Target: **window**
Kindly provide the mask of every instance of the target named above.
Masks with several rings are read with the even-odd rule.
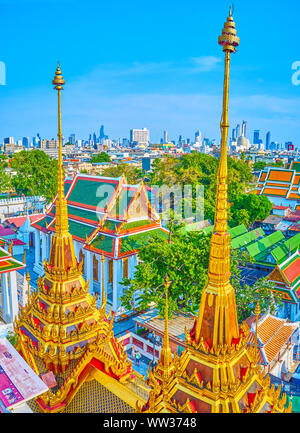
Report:
[[[124,258],[123,261],[123,278],[126,278],[127,280],[128,276],[128,258]]]
[[[99,281],[99,275],[98,273],[99,269],[98,265],[99,263],[95,255],[93,255],[93,280],[95,281]]]
[[[113,283],[113,260],[109,260],[108,264],[109,266],[109,272],[108,281],[109,283]]]

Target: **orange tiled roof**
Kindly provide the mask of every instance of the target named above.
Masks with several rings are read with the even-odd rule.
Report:
[[[268,172],[263,172],[261,176],[260,181],[264,181],[266,179],[267,173]]]
[[[276,356],[297,328],[299,325],[292,323],[287,323],[285,319],[280,319],[269,314],[265,318],[265,319],[259,322],[258,327],[258,331],[259,357],[262,364],[270,363]],[[248,343],[254,346],[255,340],[255,330],[252,329],[248,338]],[[250,328],[253,323],[255,329],[255,316],[251,316],[246,322]]]
[[[258,326],[258,336],[261,341],[263,344],[267,343],[270,339],[278,330],[283,324],[284,320],[276,318],[276,317],[270,315],[260,324]]]
[[[263,192],[264,192],[264,194],[276,195],[281,196],[286,196],[286,195],[288,191],[288,189],[279,189],[265,188]]]
[[[292,180],[293,172],[291,171],[273,170],[270,170],[268,178],[268,180],[280,181],[289,182]]]
[[[291,263],[283,272],[285,276],[291,285],[299,276],[300,270],[300,259],[299,257]]]
[[[298,325],[288,324],[284,324],[278,331],[264,347],[264,349],[268,362],[271,362],[276,356],[279,352],[283,346],[288,340],[291,337],[297,326]]]

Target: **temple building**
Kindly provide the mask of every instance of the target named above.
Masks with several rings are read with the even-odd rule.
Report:
[[[17,315],[19,310],[18,300],[17,281],[17,271],[25,268],[25,264],[18,261],[12,255],[12,241],[7,251],[3,248],[0,247],[0,275],[1,273],[0,282],[0,318],[6,323],[12,323]]]
[[[55,204],[56,208],[55,231],[51,239],[51,243],[49,260],[44,259],[44,277],[39,277],[37,290],[28,294],[28,302],[18,315],[14,323],[14,330],[18,337],[17,349],[34,371],[43,378],[51,390],[32,400],[28,404],[34,412],[78,412],[82,413],[97,412],[134,412],[137,400],[144,404],[147,398],[147,387],[142,387],[122,346],[114,336],[113,329],[114,317],[106,313],[106,294],[102,282],[101,306],[99,310],[96,305],[97,294],[93,297],[89,292],[88,282],[82,277],[83,261],[76,260],[72,236],[69,231],[68,206],[64,191],[62,148],[61,112],[60,105],[61,91],[65,83],[58,65],[53,83],[58,93],[58,135],[59,143],[58,166],[58,190]]]
[[[257,325],[257,339],[258,357],[262,370],[265,374],[269,373],[281,379],[286,380],[286,377],[294,370],[298,363],[294,361],[294,353],[295,343],[299,335],[299,323],[290,323],[285,319],[281,319],[270,314],[271,313],[266,313],[258,318]],[[256,319],[255,314],[245,321],[250,328],[250,333],[248,339],[248,344],[254,347],[256,339]]]
[[[123,287],[120,283],[123,278],[132,278],[138,261],[137,253],[140,247],[147,244],[151,236],[158,236],[164,239],[168,239],[168,231],[162,227],[159,217],[151,205],[151,198],[150,189],[141,182],[139,185],[128,185],[125,175],[118,178],[108,178],[78,174],[72,180],[66,179],[64,183],[64,191],[67,203],[69,229],[72,236],[77,260],[83,261],[83,273],[85,278],[89,280],[89,289],[92,294],[101,292],[102,272],[101,260],[102,254],[105,258],[104,269],[104,284],[107,291],[107,301],[116,315],[124,313],[120,299],[123,293]],[[35,260],[34,271],[39,274],[43,273],[43,260],[49,260],[51,239],[56,229],[56,199],[50,205],[45,215],[33,223],[35,242]]]
[[[275,268],[268,277],[269,281],[275,284],[274,292],[280,293],[282,305],[278,307],[277,314],[279,317],[288,319],[292,321],[300,321],[300,254],[298,249],[293,253],[287,254],[283,260],[279,261]]]
[[[229,16],[219,39],[225,53],[225,72],[223,110],[221,123],[222,141],[217,183],[217,189],[215,222],[211,242],[207,283],[203,291],[198,316],[191,331],[186,330],[186,347],[180,357],[176,354],[172,357],[168,335],[168,311],[166,307],[166,319],[164,343],[158,364],[154,371],[149,373],[148,381],[152,388],[147,404],[137,409],[142,412],[155,413],[180,413],[184,412],[197,413],[262,413],[291,411],[291,405],[285,410],[286,395],[280,396],[281,388],[270,387],[270,377],[264,375],[258,362],[258,345],[257,332],[254,347],[249,347],[247,343],[249,332],[248,324],[238,325],[235,295],[234,290],[230,282],[230,237],[228,233],[227,156],[229,79],[230,57],[240,43],[230,9]],[[257,320],[260,312],[258,304],[255,312]],[[171,284],[167,280],[166,289]]]
[[[290,206],[294,211],[298,203],[300,205],[300,196],[299,192],[300,180],[300,163],[295,161],[282,168],[267,168],[260,173],[256,189],[257,194],[267,196],[274,205],[281,206]]]

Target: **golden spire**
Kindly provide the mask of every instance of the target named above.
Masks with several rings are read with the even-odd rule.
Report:
[[[255,336],[255,356],[256,366],[258,363],[258,358],[259,360],[258,353],[258,321],[260,313],[261,313],[260,306],[259,302],[258,302],[254,311],[254,313],[256,317],[256,321]]]
[[[58,155],[58,187],[57,191],[56,212],[56,236],[62,236],[68,234],[68,226],[67,203],[64,194],[64,174],[62,152],[62,139],[61,116],[61,92],[66,81],[63,79],[59,64],[58,65],[56,71],[55,76],[52,83],[55,87],[54,87],[58,92],[58,140],[59,144]]]
[[[69,232],[68,216],[67,201],[64,194],[64,175],[62,153],[62,139],[61,116],[61,92],[65,83],[60,68],[59,63],[52,83],[58,92],[58,140],[59,144],[58,155],[58,180],[56,206],[55,233],[52,237],[49,263],[44,265],[45,272],[51,272],[55,270],[57,276],[59,271],[60,279],[66,278],[64,273],[77,270],[77,263],[75,255],[72,237]]]
[[[163,345],[161,351],[159,360],[156,368],[156,372],[160,372],[164,379],[167,380],[174,371],[174,367],[172,353],[169,343],[168,318],[168,290],[171,284],[167,275],[164,284],[166,292],[165,311],[165,328],[164,332]]]
[[[101,258],[102,266],[102,297],[101,301],[102,307],[106,300],[105,297],[105,293],[104,276],[104,268],[105,258],[103,254],[102,254]]]
[[[223,107],[221,123],[221,147],[217,183],[216,206],[214,230],[212,235],[209,261],[208,280],[207,284],[203,292],[196,327],[195,340],[198,344],[202,338],[210,346],[226,345],[231,345],[232,339],[239,337],[239,330],[238,326],[234,291],[230,283],[230,237],[228,233],[228,216],[227,212],[228,206],[228,190],[227,179],[228,175],[227,158],[227,142],[229,125],[228,120],[229,82],[231,53],[235,52],[236,48],[239,44],[239,39],[236,35],[235,24],[230,12],[219,40],[219,44],[222,46],[225,53],[225,65],[223,99]]]
[[[26,264],[26,251],[24,248],[23,260],[22,258],[23,264]]]

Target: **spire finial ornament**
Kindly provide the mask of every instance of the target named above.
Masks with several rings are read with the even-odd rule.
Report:
[[[60,67],[59,61],[57,67],[55,74],[52,84],[54,85],[54,89],[58,91],[58,138],[59,145],[58,154],[58,188],[57,192],[56,215],[56,236],[62,236],[68,234],[69,229],[68,224],[67,205],[64,194],[64,174],[62,152],[62,139],[61,116],[61,92],[63,89],[63,85],[65,84]]]
[[[104,277],[104,268],[105,258],[103,254],[102,254],[101,258],[102,266],[102,298],[101,300],[102,306],[105,302],[105,294]]]
[[[230,236],[228,232],[228,188],[227,179],[228,175],[227,158],[227,145],[229,124],[228,121],[229,87],[231,53],[235,52],[236,48],[239,44],[239,39],[236,35],[237,33],[230,10],[230,15],[228,17],[218,41],[223,48],[225,55],[225,65],[223,95],[223,106],[221,122],[221,144],[220,157],[217,181],[216,208],[215,215],[214,230],[212,235],[209,262],[208,281],[202,295],[197,323],[195,331],[195,340],[198,344],[202,338],[210,347],[215,346],[231,345],[233,338],[239,338],[239,329],[238,325],[234,290],[230,283]],[[204,315],[207,320],[202,320]]]
[[[255,308],[254,313],[256,317],[256,321],[255,336],[255,356],[256,366],[258,363],[258,321],[260,313],[261,313],[260,306],[259,302],[258,302]]]

